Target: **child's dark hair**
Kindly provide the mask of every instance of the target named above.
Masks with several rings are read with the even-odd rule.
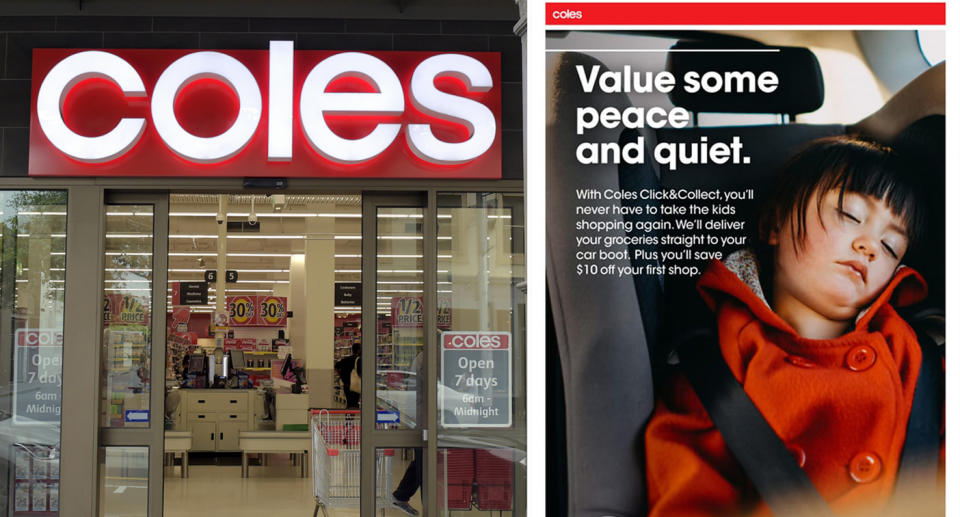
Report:
[[[915,170],[891,148],[863,138],[847,136],[838,136],[815,140],[792,157],[781,169],[777,185],[761,211],[758,222],[759,244],[765,244],[771,232],[788,226],[791,221],[796,223],[793,238],[794,250],[802,249],[806,234],[806,209],[812,197],[817,196],[816,204],[820,218],[820,208],[828,191],[839,188],[839,203],[842,210],[845,193],[856,193],[875,198],[887,205],[893,213],[903,220],[910,243],[920,241],[923,224],[922,178],[926,171]]]

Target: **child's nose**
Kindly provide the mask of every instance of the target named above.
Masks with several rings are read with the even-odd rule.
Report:
[[[869,261],[873,261],[876,257],[877,253],[877,245],[872,239],[862,236],[857,238],[853,242],[853,247],[856,252],[867,257]]]

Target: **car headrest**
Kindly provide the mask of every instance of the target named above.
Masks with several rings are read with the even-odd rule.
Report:
[[[670,100],[677,106],[696,112],[799,114],[815,111],[823,104],[824,92],[822,72],[817,58],[809,49],[801,47],[768,46],[757,44],[734,49],[727,43],[680,40],[672,47],[667,60],[667,69],[676,79],[677,86],[669,94]],[[708,72],[717,72],[721,78],[730,73],[752,73],[757,80],[766,71],[774,72],[778,79],[778,87],[772,93],[738,92],[734,89],[728,93],[724,90],[711,93],[701,88],[694,93],[689,93],[685,87],[688,72],[696,72],[700,82]],[[712,87],[716,81],[708,80],[703,83]]]

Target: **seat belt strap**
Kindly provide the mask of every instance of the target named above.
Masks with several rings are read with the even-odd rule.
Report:
[[[940,449],[940,434],[942,419],[944,387],[944,377],[940,349],[929,335],[920,328],[915,329],[922,353],[922,361],[914,395],[903,448],[895,493],[899,498],[918,493],[935,493],[937,480]]]
[[[737,381],[720,352],[715,333],[705,328],[688,333],[677,346],[681,367],[726,444],[774,515],[779,516],[811,516],[824,517],[832,515],[831,510],[805,473]]]

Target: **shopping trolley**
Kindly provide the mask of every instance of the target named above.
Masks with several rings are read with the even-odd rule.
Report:
[[[360,474],[361,470],[360,431],[360,410],[327,410],[312,410],[311,426],[313,449],[313,490],[316,503],[314,517],[322,510],[324,517],[328,517],[327,508],[359,508],[360,500]],[[393,449],[377,450],[376,461],[376,506],[384,515],[391,502]]]

